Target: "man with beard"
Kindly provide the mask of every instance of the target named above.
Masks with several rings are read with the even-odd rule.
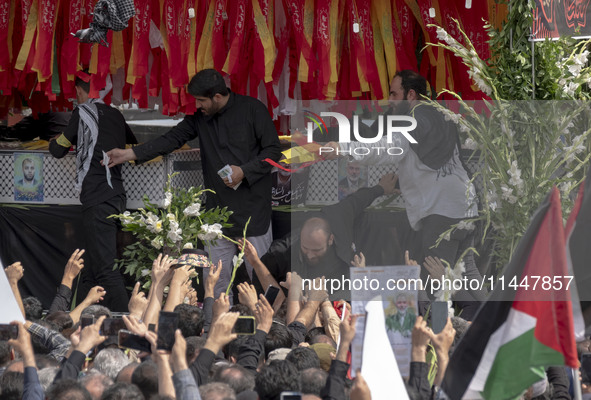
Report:
[[[383,151],[379,153],[373,152],[367,155],[356,155],[355,148],[364,147],[364,143],[357,142],[345,143],[330,142],[326,146],[335,149],[327,158],[334,159],[339,154],[350,154],[349,157],[365,165],[375,165],[392,164],[397,166],[401,191],[406,201],[406,211],[410,225],[416,231],[421,232],[423,257],[438,257],[453,267],[459,258],[473,243],[473,232],[466,229],[456,229],[436,246],[436,243],[442,234],[465,219],[478,217],[475,189],[460,158],[460,148],[457,127],[453,122],[445,120],[442,113],[434,107],[423,101],[427,94],[427,87],[425,78],[411,70],[397,72],[391,83],[389,97],[392,107],[389,114],[413,116],[417,124],[416,128],[409,132],[418,143],[412,143],[397,132],[393,136],[393,143],[388,143],[385,136],[371,146],[386,148],[395,146],[403,151],[396,156]],[[470,279],[482,279],[473,261],[473,256],[470,251],[465,259],[466,265],[465,275]],[[474,315],[478,307],[478,303],[466,302],[463,317],[469,319]],[[467,296],[463,295],[461,300],[483,300],[486,293],[472,292]]]
[[[288,234],[285,238],[274,241],[265,255],[260,258],[255,254],[255,258],[251,264],[261,262],[266,267],[277,282],[284,281],[287,273],[291,271],[296,272],[304,278],[311,278],[323,276],[340,280],[342,275],[348,276],[349,267],[354,255],[355,220],[377,197],[394,193],[398,177],[394,174],[385,174],[376,186],[369,188],[362,188],[336,204],[324,207],[318,217],[309,218],[303,225],[299,235]],[[330,293],[333,299],[349,298],[348,289]],[[252,282],[260,293],[267,288],[262,286],[258,277],[254,274]],[[236,282],[247,280],[242,267],[237,271]]]
[[[347,162],[346,171],[347,175],[339,181],[338,189],[339,199],[340,201],[360,188],[367,187],[367,181],[362,178],[362,172],[364,168],[357,161]]]

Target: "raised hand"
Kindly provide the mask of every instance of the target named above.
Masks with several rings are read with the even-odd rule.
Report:
[[[137,282],[134,287],[128,304],[129,314],[137,318],[141,319],[148,305],[148,300],[143,292],[139,291],[140,286],[140,282]]]
[[[219,352],[221,348],[236,338],[237,338],[237,333],[231,333],[240,313],[234,312],[227,312],[220,315],[211,326],[206,343],[204,347],[210,350],[215,354]]]
[[[255,287],[246,283],[240,283],[237,287],[239,293],[238,298],[240,303],[245,305],[254,312],[255,310],[255,306],[258,300],[257,297],[257,293]]]
[[[128,330],[135,334],[139,336],[145,336],[145,335],[148,330],[145,324],[138,319],[137,319],[133,316],[129,316],[123,315],[122,318]]]
[[[258,262],[259,258],[256,248],[247,240],[243,239],[238,239],[238,243],[240,243],[241,248],[244,247],[244,255],[249,264],[254,265],[257,260]]]
[[[258,301],[255,306],[254,314],[257,325],[257,329],[268,333],[272,325],[274,313],[273,309],[263,294],[261,294]]]
[[[176,263],[175,259],[171,258],[167,255],[159,254],[157,258],[154,260],[151,274],[152,280],[152,284],[155,285],[159,284],[165,286],[169,284],[172,278],[175,270],[170,267]]]
[[[5,268],[5,272],[7,277],[10,284],[15,284],[23,277],[24,273],[24,268],[21,263],[22,262],[16,262],[12,264]]]
[[[13,321],[11,325],[18,325],[18,335],[16,339],[11,339],[7,341],[9,345],[20,353],[22,357],[25,367],[36,367],[34,351],[29,333],[25,327],[21,322]]]
[[[228,312],[230,308],[230,302],[228,296],[223,292],[221,292],[219,297],[220,298],[216,299],[213,305],[212,316],[212,325],[217,319],[218,317],[224,313]]]
[[[412,361],[425,362],[426,358],[426,350],[430,340],[432,332],[430,328],[427,326],[427,322],[424,320],[422,316],[418,316],[412,331],[412,349],[411,356]]]
[[[223,261],[219,260],[217,266],[213,263],[209,270],[209,274],[205,281],[204,296],[205,298],[210,297],[214,298],[214,289],[220,277],[221,272],[222,268],[222,262]]]
[[[356,377],[351,389],[350,398],[352,400],[371,400],[371,394],[370,389],[367,383],[361,374],[361,371],[358,369],[356,373]]]
[[[363,268],[366,266],[366,262],[364,254],[361,252],[360,251],[359,255],[354,255],[354,257],[351,263],[354,267]]]
[[[106,316],[102,316],[97,319],[94,324],[87,326],[81,330],[80,335],[80,339],[78,345],[74,348],[84,354],[89,353],[89,351],[103,342],[107,339],[107,336],[102,336],[100,333],[100,329],[103,322]]]
[[[104,300],[104,296],[106,295],[106,291],[100,286],[96,286],[92,288],[91,288],[88,293],[84,301],[89,305],[91,305],[99,302],[100,301]]]
[[[409,252],[407,249],[405,252],[405,265],[415,266],[419,264],[414,260],[410,258]]]
[[[428,271],[432,278],[436,279],[440,279],[445,276],[445,267],[439,258],[435,257],[428,256],[426,257],[423,265]]]
[[[76,277],[84,267],[84,259],[81,257],[85,254],[85,250],[76,249],[72,254],[69,259],[65,267],[63,276],[62,280],[62,284],[70,288],[72,287],[73,282]]]
[[[394,173],[390,173],[381,177],[378,184],[383,188],[384,192],[385,195],[389,195],[395,193],[396,191],[395,186],[398,180],[398,176]]]
[[[175,373],[189,368],[186,360],[186,341],[179,329],[175,330],[175,343],[172,349],[172,366]]]

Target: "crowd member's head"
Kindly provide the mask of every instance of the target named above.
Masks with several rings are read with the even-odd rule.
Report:
[[[310,344],[313,344],[313,339],[319,335],[325,335],[325,328],[321,326],[318,327],[311,328],[307,333],[306,333],[304,341]]]
[[[5,369],[5,372],[18,372],[23,373],[24,371],[24,365],[23,361],[19,359],[15,359],[8,364]]]
[[[425,78],[419,74],[411,70],[404,70],[396,73],[390,85],[389,99],[395,112],[399,114],[408,114],[411,108],[420,100],[427,95],[427,84]]]
[[[107,376],[112,380],[115,380],[121,369],[130,363],[129,358],[122,351],[118,349],[107,348],[100,351],[94,359],[93,368],[99,372]]]
[[[54,367],[59,367],[60,365],[58,361],[53,357],[49,355],[41,354],[43,355],[36,355],[35,358],[35,362],[37,366],[38,370],[39,369]]]
[[[132,382],[132,375],[135,370],[139,364],[140,363],[135,362],[127,365],[120,370],[116,378],[116,382],[119,383],[126,383],[131,384]]]
[[[310,368],[320,368],[320,361],[315,351],[309,348],[305,347],[297,347],[289,352],[285,360],[292,362],[296,367],[300,371]]]
[[[577,347],[578,357],[580,361],[581,359],[581,355],[584,353],[590,352],[591,350],[591,340],[587,339],[577,342]],[[458,330],[459,329],[457,329],[454,324],[454,328],[456,329],[456,334]],[[452,319],[452,324],[453,322],[453,317]]]
[[[49,387],[50,387],[54,380],[60,368],[56,367],[47,367],[38,370],[38,378],[41,385],[45,393]]]
[[[247,390],[254,390],[255,382],[254,376],[247,370],[243,367],[237,364],[226,366],[218,369],[213,377],[213,382],[220,382],[228,384],[233,389],[236,394],[238,394]]]
[[[259,400],[279,400],[282,391],[300,391],[300,386],[298,372],[295,366],[288,361],[274,361],[263,367],[255,379],[255,390],[259,396]]]
[[[45,317],[45,321],[51,322],[56,325],[57,330],[65,336],[69,336],[66,331],[65,335],[63,331],[69,330],[74,326],[73,321],[69,314],[63,311],[57,311],[50,314]]]
[[[112,317],[111,316],[111,312],[107,307],[100,305],[94,304],[84,309],[81,314],[83,316],[92,316],[96,320],[101,316],[105,316],[108,318]]]
[[[223,351],[226,359],[231,362],[235,363],[238,358],[240,346],[247,340],[247,336],[239,336],[233,340],[225,346],[224,345]]]
[[[315,217],[307,220],[302,227],[300,234],[300,248],[303,258],[311,265],[320,265],[322,262],[329,249],[334,244],[334,236],[332,233],[330,225],[326,219]]]
[[[174,308],[174,312],[179,313],[179,323],[178,327],[185,338],[192,336],[200,336],[203,330],[204,320],[203,311],[198,307],[186,304],[179,304]]]
[[[35,297],[27,297],[22,300],[25,311],[25,318],[26,320],[35,322],[41,319],[43,314],[43,310],[42,303]]]
[[[335,342],[332,338],[327,335],[323,334],[319,335],[316,335],[314,338],[313,337],[309,343],[312,345],[320,343],[327,344],[331,346],[336,348],[337,346]]]
[[[195,75],[190,81],[187,88],[188,92],[196,98],[197,107],[206,115],[212,115],[216,113],[227,103],[229,92],[225,82],[221,74],[217,71],[213,69],[204,69]]]
[[[293,343],[291,334],[288,329],[284,326],[280,324],[274,323],[269,331],[265,340],[265,359],[268,358],[270,352],[276,349],[281,348],[291,348]]]
[[[158,378],[157,371],[158,373],[157,365],[151,361],[147,361],[140,364],[134,371],[131,379],[132,383],[138,386],[146,399],[149,399],[152,395],[156,395],[158,392]]]
[[[147,397],[145,397],[137,386],[133,384],[119,382],[113,385],[104,391],[103,395],[101,400],[139,400],[150,399]]]
[[[202,400],[236,400],[236,395],[234,391],[230,386],[225,383],[219,382],[213,382],[208,384],[200,386],[199,390]]]
[[[319,368],[309,368],[300,372],[300,391],[304,394],[309,394],[319,396],[321,391],[324,387],[326,383],[328,376],[327,372]]]
[[[331,353],[336,353],[336,348],[329,344],[323,343],[316,343],[309,347],[317,354],[320,361],[320,368],[326,371],[329,371],[332,360]]]
[[[4,400],[20,400],[22,399],[24,384],[24,374],[21,372],[5,371],[0,377],[0,397]]]
[[[206,339],[200,336],[191,336],[186,338],[186,356],[187,364],[190,365],[193,363],[199,354],[200,350],[202,349],[205,343]]]
[[[51,385],[46,392],[46,400],[92,400],[92,399],[89,393],[78,381],[71,379],[61,379]]]
[[[100,372],[95,370],[91,370],[88,374],[78,380],[86,389],[90,394],[93,400],[100,400],[103,394],[103,392],[113,384],[113,380],[107,376]]]
[[[234,305],[230,308],[230,312],[237,312],[242,316],[254,316],[253,312],[251,311],[249,307],[243,304],[239,303]]]

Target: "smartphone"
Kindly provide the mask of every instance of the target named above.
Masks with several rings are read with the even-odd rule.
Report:
[[[175,341],[175,332],[178,327],[179,319],[179,314],[175,312],[167,312],[161,311],[159,316],[157,338],[157,349],[166,350],[171,351],[174,345]]]
[[[94,324],[94,317],[92,316],[81,316],[80,319],[80,323],[81,329],[83,329],[87,326]]]
[[[302,394],[299,392],[282,392],[280,395],[280,400],[302,400]]]
[[[232,332],[241,335],[254,335],[256,332],[256,325],[254,316],[239,316],[233,328]]]
[[[580,369],[581,375],[581,379],[582,383],[588,384],[591,383],[591,353],[587,352],[585,352],[581,354],[581,365]]]
[[[0,324],[0,340],[5,341],[7,341],[12,339],[16,339],[18,336],[18,325],[2,324]]]
[[[117,336],[119,331],[123,329],[127,329],[124,321],[120,318],[106,318],[103,322],[100,331],[102,335],[107,336]]]
[[[437,334],[441,332],[444,328],[447,323],[448,315],[448,303],[444,301],[436,301],[431,304],[431,328],[433,333]]]
[[[279,293],[280,289],[271,285],[269,285],[264,295],[267,300],[272,307]]]
[[[128,348],[145,352],[151,352],[151,345],[149,341],[144,337],[139,336],[127,330],[120,330],[118,334],[118,345],[121,347]]]
[[[151,323],[149,324],[148,325],[148,329],[150,332],[154,332],[155,334],[156,330],[156,325],[152,323]]]

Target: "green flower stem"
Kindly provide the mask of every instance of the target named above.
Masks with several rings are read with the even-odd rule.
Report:
[[[233,285],[233,284],[237,270],[241,263],[235,263],[237,264],[233,266],[233,269],[230,282],[226,290],[226,296],[228,296]],[[246,236],[247,228],[250,222],[250,216],[247,221],[243,230],[243,239],[246,240]],[[245,246],[243,246],[238,256],[238,260],[243,260]],[[241,245],[236,241],[227,237],[227,236],[223,235],[224,238],[237,245],[237,247]]]

